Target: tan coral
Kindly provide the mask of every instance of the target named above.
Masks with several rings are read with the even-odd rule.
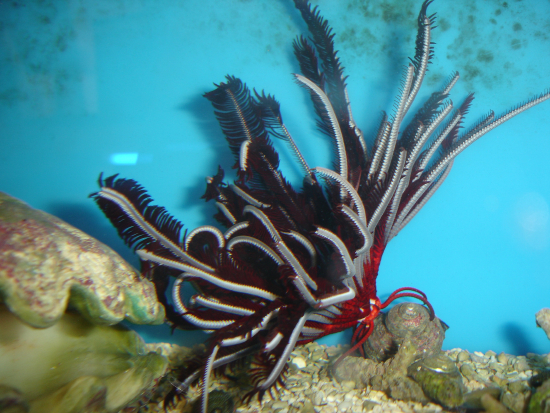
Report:
[[[543,308],[536,313],[536,320],[537,326],[542,328],[547,335],[547,336],[550,340],[550,308]]]
[[[104,324],[114,324],[126,319],[135,324],[161,324],[164,320],[164,308],[157,301],[154,286],[107,246],[63,221],[42,211],[31,208],[23,202],[0,191],[0,302],[4,302],[13,313],[32,326],[42,328],[55,324],[69,306],[78,310],[82,315],[95,323]]]

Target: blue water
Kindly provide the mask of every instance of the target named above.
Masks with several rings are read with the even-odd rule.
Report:
[[[311,166],[331,166],[330,142],[317,131],[307,94],[293,82],[291,73],[299,71],[291,50],[292,38],[306,30],[290,0],[220,1],[87,0],[43,1],[0,1],[0,189],[65,220],[111,246],[131,262],[138,263],[88,196],[95,189],[99,172],[137,179],[157,201],[191,228],[211,222],[214,206],[199,199],[204,190],[204,177],[216,173],[218,163],[230,171],[233,161],[208,102],[200,96],[229,74],[241,77],[250,86],[274,94],[281,101],[283,118]],[[550,178],[547,159],[550,152],[550,102],[545,102],[491,132],[459,156],[448,179],[417,217],[388,246],[379,272],[378,291],[382,299],[398,287],[413,286],[425,291],[438,314],[450,327],[443,347],[519,354],[550,351],[550,343],[541,329],[535,328],[535,312],[550,304]],[[451,97],[457,106],[470,90],[477,93],[466,126],[493,108],[498,114],[550,87],[550,6],[547,0],[478,2],[473,0],[454,2],[436,0],[428,10],[438,13],[438,27],[434,32],[435,56],[423,89],[425,97],[438,88],[454,69],[463,75]],[[355,118],[367,137],[372,137],[382,109],[391,112],[407,56],[413,56],[419,1],[345,1],[315,0],[337,33],[336,40],[348,79],[348,88]],[[300,183],[299,170],[282,146],[284,174]],[[170,339],[168,328],[150,327],[139,330],[150,340]],[[170,338],[184,345],[204,338],[181,332]],[[346,341],[346,334],[329,339]]]

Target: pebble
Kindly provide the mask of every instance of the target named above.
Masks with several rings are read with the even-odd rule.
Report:
[[[490,377],[492,375],[490,371],[488,369],[484,368],[478,368],[477,370],[476,368],[476,373],[482,377],[486,379]]]
[[[495,357],[496,355],[496,353],[494,351],[490,350],[486,352],[485,355],[485,356],[490,358],[491,357]]]
[[[282,409],[287,408],[289,407],[288,403],[287,403],[283,401],[276,401],[272,404],[271,408],[275,410],[278,409]]]
[[[460,371],[463,376],[469,380],[475,380],[476,376],[474,368],[471,364],[464,364],[460,367]]]
[[[508,389],[513,393],[518,393],[523,392],[527,390],[529,390],[529,386],[526,382],[522,381],[517,381],[509,384]]]
[[[519,379],[522,380],[526,380],[530,378],[530,375],[526,373],[528,372],[523,371],[518,374]],[[531,374],[532,376],[532,372],[530,372]]]
[[[489,368],[491,369],[495,372],[501,369],[501,364],[499,362],[493,361],[489,363]]]
[[[355,381],[351,381],[344,381],[341,383],[342,390],[346,391],[350,391],[355,389],[356,385]]]
[[[315,413],[315,409],[314,409],[313,405],[310,400],[305,400],[305,401],[300,413]]]
[[[462,362],[470,360],[470,356],[468,352],[466,351],[462,351],[460,352],[459,352],[457,357],[457,361]]]
[[[472,354],[470,354],[470,357],[473,362],[478,363],[487,363],[489,362],[489,358],[486,357],[483,353],[479,352],[475,352]]]
[[[315,362],[320,361],[328,361],[324,352],[320,353],[321,352],[314,352],[316,353],[312,353],[310,359]]]
[[[381,404],[377,402],[370,400],[365,400],[363,403],[363,409],[367,411],[373,410],[373,409]]]
[[[530,367],[526,359],[524,358],[519,358],[522,356],[520,356],[517,361],[514,365],[514,366],[518,372],[522,372],[526,371],[530,369]]]
[[[292,359],[292,363],[299,369],[302,369],[306,367],[306,361],[303,357],[297,356]]]
[[[354,399],[354,395],[355,396],[353,392],[349,392],[344,395],[344,400],[348,401]]]
[[[499,362],[505,365],[508,363],[509,357],[508,355],[504,353],[500,353],[497,357],[498,362]]]
[[[508,380],[496,374],[492,376],[492,380],[500,387],[502,388],[508,384]]]
[[[323,404],[324,395],[323,393],[319,391],[314,396],[313,401],[312,399],[313,404],[317,406]]]
[[[309,383],[305,382],[304,383],[290,388],[290,390],[294,393],[298,392],[302,392],[308,389],[309,387]]]
[[[513,379],[518,377],[519,375],[520,374],[516,371],[505,372],[507,378],[509,379]]]

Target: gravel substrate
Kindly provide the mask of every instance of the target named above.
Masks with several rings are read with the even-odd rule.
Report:
[[[329,347],[315,343],[311,343],[294,350],[291,356],[289,373],[285,382],[285,388],[280,388],[274,400],[267,393],[261,405],[256,398],[246,405],[242,405],[236,400],[236,413],[272,412],[277,413],[318,413],[347,412],[353,413],[372,412],[383,412],[426,413],[447,411],[439,405],[432,403],[424,404],[394,400],[387,397],[385,393],[367,388],[356,389],[356,383],[352,381],[337,382],[329,372],[329,364],[345,350],[346,346]],[[527,382],[536,372],[550,367],[550,354],[540,355],[514,356],[502,353],[498,355],[490,350],[486,353],[476,352],[471,353],[461,349],[452,349],[445,352],[457,365],[463,377],[464,384],[469,392],[489,387],[500,387],[509,406],[520,406],[529,393]],[[209,390],[219,389],[233,394],[238,398],[238,387],[233,380],[220,377],[213,381]],[[200,388],[195,386],[189,390],[186,400],[179,404],[177,411],[191,411],[191,405],[200,395]]]

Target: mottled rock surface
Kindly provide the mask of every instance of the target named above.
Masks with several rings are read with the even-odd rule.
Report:
[[[436,317],[430,321],[430,314],[427,308],[417,303],[409,302],[404,302],[394,306],[387,312],[381,312],[374,322],[374,330],[363,346],[366,358],[381,362],[385,361],[393,356],[406,337],[416,349],[416,358],[418,358],[440,353],[445,336],[446,325]]]
[[[68,306],[75,308],[86,318],[100,324],[115,324],[124,319],[137,324],[161,324],[164,320],[164,309],[157,301],[154,286],[140,275],[113,250],[91,237],[54,216],[32,208],[19,200],[0,192],[0,302],[4,302],[10,310],[24,321],[35,327],[49,327],[57,322]]]
[[[550,308],[544,308],[542,309],[536,313],[536,320],[537,326],[541,327],[545,332],[546,333],[548,338],[550,339]]]
[[[532,396],[529,403],[528,413],[547,413],[550,409],[550,379],[544,382],[537,390]]]
[[[443,406],[450,408],[455,408],[461,405],[464,401],[464,387],[461,375],[454,361],[450,359],[447,355],[442,352],[438,354],[431,355],[416,362],[408,367],[408,373],[422,388],[425,395],[432,400]]]

